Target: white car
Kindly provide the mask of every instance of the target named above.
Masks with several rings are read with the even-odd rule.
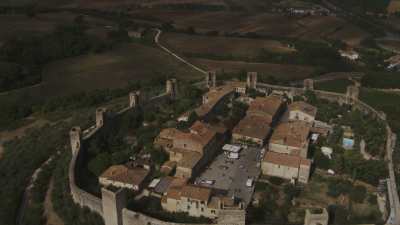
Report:
[[[254,179],[253,178],[249,178],[248,180],[247,178],[246,185],[248,187],[252,187],[254,182]]]
[[[203,180],[202,183],[210,185],[213,185],[215,182],[215,180]]]

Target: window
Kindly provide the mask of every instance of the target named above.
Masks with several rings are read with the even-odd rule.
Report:
[[[211,210],[211,213],[214,214],[215,214],[215,210]]]
[[[201,208],[201,212],[204,212],[204,208]]]
[[[190,206],[188,204],[187,209],[188,210],[190,210]]]

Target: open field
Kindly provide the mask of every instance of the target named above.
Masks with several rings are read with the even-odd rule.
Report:
[[[199,32],[216,31],[223,33],[236,33],[243,34],[255,32],[261,35],[276,37],[302,38],[309,40],[323,40],[327,38],[338,38],[350,44],[354,45],[359,44],[359,41],[369,36],[369,34],[358,27],[337,17],[329,16],[292,17],[279,14],[267,13],[259,13],[237,12],[228,11],[208,12],[177,11],[167,10],[160,10],[155,9],[149,10],[132,11],[131,14],[135,16],[156,18],[162,21],[173,21],[175,26],[182,29],[192,26]]]
[[[74,92],[74,89],[82,91],[84,90],[108,88],[117,88],[124,87],[130,81],[150,79],[157,78],[164,79],[170,76],[176,76],[181,79],[188,79],[195,78],[198,74],[185,65],[178,62],[169,55],[158,49],[137,44],[126,44],[108,52],[96,55],[88,55],[59,61],[46,66],[43,78],[45,87],[48,83],[51,85],[50,92],[56,91],[64,93]]]
[[[294,80],[299,80],[304,79],[308,77],[313,73],[314,69],[313,67],[307,66],[288,65],[268,63],[250,63],[238,61],[222,61],[203,59],[195,58],[191,58],[190,61],[195,64],[207,70],[215,70],[227,72],[238,72],[242,70],[258,72],[259,74],[272,76],[279,80],[283,81]]]
[[[194,35],[190,35],[175,33],[164,33],[161,37],[163,43],[167,46],[181,53],[191,53],[223,55],[232,55],[242,57],[254,57],[258,55],[261,49],[264,49],[276,53],[289,53],[295,51],[279,41],[273,40],[252,39],[244,38],[215,37]]]
[[[18,6],[31,3],[35,3],[40,6],[53,7],[70,7],[93,8],[105,8],[109,7],[116,8],[131,6],[135,5],[142,7],[163,7],[173,5],[186,5],[209,6],[226,6],[225,0],[161,0],[3,0],[0,5],[7,5]]]
[[[92,54],[60,60],[50,64],[45,67],[43,77],[43,81],[41,85],[31,88],[22,89],[10,92],[10,94],[1,96],[3,98],[15,98],[48,99],[52,97],[69,95],[84,91],[88,91],[98,89],[108,89],[119,88],[127,86],[129,82],[159,78],[164,79],[168,77],[175,76],[181,79],[190,79],[197,78],[200,74],[181,63],[176,61],[173,57],[156,48],[133,43],[122,45],[108,52],[100,54]]]
[[[41,35],[47,33],[51,31],[58,25],[63,24],[67,24],[71,22],[75,19],[77,15],[72,13],[64,12],[59,12],[55,13],[47,13],[39,14],[32,18],[30,18],[25,15],[0,15],[0,42],[4,41],[4,40],[14,36],[20,36],[26,34]],[[105,31],[105,26],[114,24],[110,22],[99,18],[89,17],[91,16],[85,16],[85,22],[89,25],[89,29],[97,29],[101,28]]]

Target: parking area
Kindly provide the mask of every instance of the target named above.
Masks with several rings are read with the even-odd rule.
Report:
[[[214,160],[196,180],[195,182],[200,185],[227,191],[229,196],[234,196],[242,200],[246,206],[250,203],[254,188],[254,181],[251,187],[246,185],[247,180],[252,178],[256,180],[259,175],[261,170],[260,161],[262,156],[260,148],[249,147],[240,151],[238,159],[229,159],[227,154],[219,154]]]

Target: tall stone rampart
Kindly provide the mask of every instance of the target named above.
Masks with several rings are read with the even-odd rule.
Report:
[[[102,216],[103,212],[102,202],[101,198],[89,193],[78,187],[76,180],[76,170],[81,166],[81,162],[82,152],[86,149],[82,148],[84,142],[88,140],[93,136],[103,127],[104,122],[104,112],[107,110],[103,108],[96,109],[96,125],[90,127],[82,132],[81,132],[79,127],[72,128],[70,133],[71,145],[72,156],[69,165],[69,170],[68,174],[70,191],[74,202],[82,207],[86,207]],[[161,94],[161,95],[150,98],[145,104],[157,104],[166,99],[170,96],[166,93]],[[126,112],[132,108],[128,106],[114,115],[118,116]]]

